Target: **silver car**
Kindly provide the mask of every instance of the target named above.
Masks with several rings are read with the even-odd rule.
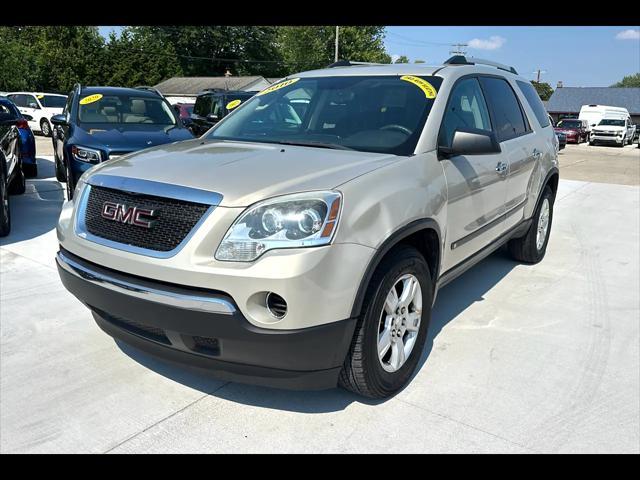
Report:
[[[511,67],[464,57],[453,57],[442,65],[344,65],[289,76],[245,102],[200,138],[157,147],[101,163],[80,177],[73,200],[64,204],[57,229],[60,246],[57,261],[63,285],[90,309],[98,325],[108,334],[161,357],[213,370],[224,379],[298,389],[317,389],[341,386],[368,397],[386,398],[405,386],[419,363],[437,290],[505,243],[516,260],[533,264],[543,259],[547,247],[559,177],[555,134],[534,87]]]

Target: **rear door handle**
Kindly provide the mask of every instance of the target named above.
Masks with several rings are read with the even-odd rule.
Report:
[[[506,163],[502,162],[499,162],[496,166],[496,168],[495,169],[498,174],[503,175],[506,173],[508,167]]]

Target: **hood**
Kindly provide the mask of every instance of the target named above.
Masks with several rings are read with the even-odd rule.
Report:
[[[58,108],[44,107],[44,111],[45,109],[51,116],[61,114],[63,113],[63,108]]]
[[[605,131],[618,132],[622,132],[626,131],[626,127],[624,126],[608,125],[598,125],[592,128],[593,131]]]
[[[79,127],[74,131],[74,143],[111,152],[130,152],[178,141],[189,139],[193,139],[193,135],[186,129],[173,126],[142,125],[123,125],[95,124],[95,125]]]
[[[566,134],[569,133],[577,133],[581,130],[578,128],[571,128],[557,127],[553,129],[557,132],[558,132]]]
[[[329,190],[356,177],[389,163],[399,158],[393,155],[297,146],[221,141],[194,140],[158,147],[100,164],[90,171],[96,173],[141,179],[195,188],[223,194],[221,206],[234,207],[245,207],[263,199],[284,194],[315,190]]]

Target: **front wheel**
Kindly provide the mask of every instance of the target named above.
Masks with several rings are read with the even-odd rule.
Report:
[[[72,200],[75,187],[75,185],[72,172],[70,166],[69,162],[67,162],[66,169],[66,188],[67,200]]]
[[[375,272],[366,293],[361,316],[358,320],[350,349],[345,360],[339,379],[340,386],[369,398],[386,398],[394,394],[406,385],[418,365],[423,350],[431,314],[432,286],[429,268],[424,258],[415,248],[402,245],[389,252]]]
[[[554,196],[549,186],[545,186],[538,206],[534,214],[532,223],[526,235],[520,238],[513,239],[508,242],[508,248],[513,258],[517,261],[534,264],[539,262],[544,258],[549,238],[553,215],[553,210]]]
[[[60,182],[66,182],[66,177],[65,168],[61,161],[59,159],[57,154],[54,149],[54,155],[55,171],[56,179]]]
[[[9,186],[9,193],[12,195],[20,195],[25,193],[26,189],[26,180],[24,172],[22,168],[22,164],[18,163],[15,167],[16,171],[14,176]]]

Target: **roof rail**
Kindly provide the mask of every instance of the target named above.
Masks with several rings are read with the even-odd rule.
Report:
[[[346,66],[367,65],[390,65],[388,64],[369,62],[361,62],[345,60],[340,60],[338,61],[333,63],[327,66],[326,68],[330,68]]]
[[[164,97],[160,91],[154,87],[148,86],[137,86],[133,88],[150,91],[155,93],[164,98]]]
[[[481,59],[473,57],[468,58],[462,55],[454,55],[444,62],[445,65],[473,65],[475,64],[492,66],[497,68],[517,75],[518,74],[514,67],[509,66],[499,63],[488,60]]]

